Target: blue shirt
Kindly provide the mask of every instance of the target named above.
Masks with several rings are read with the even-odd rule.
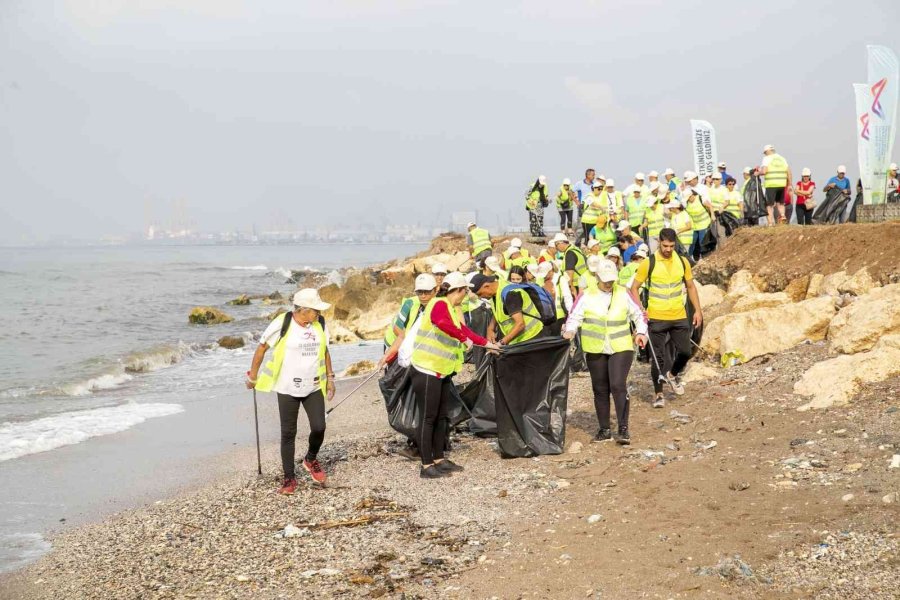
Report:
[[[573,185],[572,188],[576,193],[580,201],[584,201],[582,200],[592,193],[591,184],[587,184],[583,178]]]
[[[725,171],[721,171],[722,179],[722,183],[723,187],[725,186],[726,182],[729,178],[733,177]]]
[[[623,264],[627,264],[630,262],[633,255],[636,251],[638,246],[636,245],[632,245],[624,251],[622,258],[623,258]]]
[[[826,186],[834,183],[837,188],[843,191],[849,190],[850,186],[850,180],[846,176],[842,179],[840,179],[835,175],[834,177],[830,178],[826,184]]]

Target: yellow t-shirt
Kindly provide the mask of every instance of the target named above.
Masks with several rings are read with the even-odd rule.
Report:
[[[661,257],[660,252],[655,252],[654,281],[658,283],[662,280],[670,282],[680,281],[682,268],[679,263],[684,265],[684,281],[692,281],[692,273],[690,265],[685,258],[684,262],[674,251],[668,260]],[[663,310],[655,309],[652,302],[648,308],[648,318],[658,320],[673,321],[687,318],[687,314],[683,301],[677,310]],[[635,274],[635,280],[641,285],[647,280],[650,262],[649,258],[641,261]]]

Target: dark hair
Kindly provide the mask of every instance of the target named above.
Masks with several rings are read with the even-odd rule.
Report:
[[[526,276],[526,269],[519,265],[513,265],[509,270],[509,275],[516,274],[520,275],[524,280]]]
[[[438,289],[437,294],[436,292],[436,297],[441,298],[446,297],[448,293],[450,288],[450,284],[446,282],[443,282]]]
[[[660,242],[664,241],[671,242],[677,242],[677,235],[674,229],[670,228],[663,228],[660,232],[658,238]]]
[[[736,179],[732,177],[727,178],[727,179],[725,183],[726,185],[734,183],[735,184],[737,183]]]
[[[587,168],[585,172],[585,176],[587,176],[588,173],[593,172],[594,172],[595,174],[596,170],[592,168]]]

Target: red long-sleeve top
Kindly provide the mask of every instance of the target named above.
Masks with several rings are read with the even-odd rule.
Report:
[[[433,306],[431,314],[431,320],[433,324],[445,333],[463,343],[468,339],[478,345],[486,345],[487,339],[477,334],[462,323],[457,327],[454,323],[448,308],[447,303],[439,302]]]

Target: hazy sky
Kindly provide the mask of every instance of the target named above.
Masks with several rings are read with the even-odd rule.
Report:
[[[451,210],[475,209],[488,226],[510,215],[524,225],[523,190],[540,172],[557,188],[562,177],[578,178],[589,165],[626,184],[636,170],[692,169],[689,118],[707,118],[717,129],[720,156],[733,174],[759,161],[762,145],[774,142],[795,171],[808,165],[821,186],[841,162],[856,180],[857,169],[852,83],[866,81],[866,43],[886,44],[899,51],[900,4],[896,0],[843,2],[768,0],[749,2],[459,2],[399,1],[307,2],[299,0],[0,0],[0,240],[8,242],[66,234],[84,237],[140,231],[148,218],[168,220],[173,200],[184,199],[188,216],[206,230],[261,227],[289,218],[296,224],[447,222]]]

